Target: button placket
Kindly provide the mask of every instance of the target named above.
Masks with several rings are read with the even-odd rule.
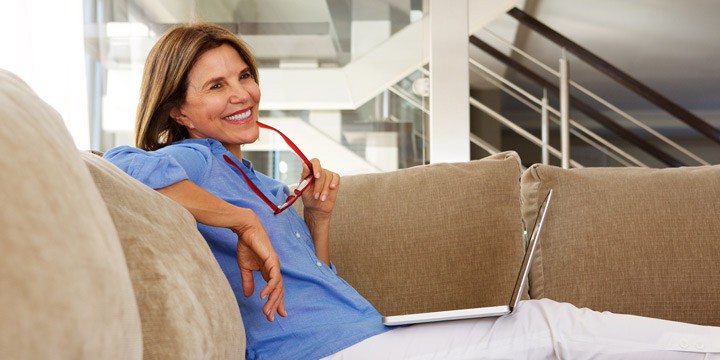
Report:
[[[685,349],[687,349],[689,347],[689,343],[685,340],[684,339],[679,342],[679,344],[680,348]]]
[[[312,258],[315,262],[315,264],[319,270],[323,267],[323,264],[315,255],[308,247],[307,249],[308,253]],[[302,240],[302,236],[301,232],[293,228],[293,232],[297,240]]]

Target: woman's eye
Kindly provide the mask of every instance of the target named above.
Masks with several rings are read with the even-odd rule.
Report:
[[[245,72],[240,75],[240,79],[243,80],[250,78],[251,78],[251,75],[249,73]]]
[[[214,84],[209,88],[212,89],[219,89],[223,86],[221,84],[217,83],[218,84]]]

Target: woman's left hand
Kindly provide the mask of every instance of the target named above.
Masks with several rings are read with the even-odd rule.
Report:
[[[310,161],[312,164],[314,181],[305,191],[302,196],[304,207],[304,211],[315,217],[325,217],[329,218],[334,207],[337,194],[339,190],[340,182],[340,176],[336,173],[322,168],[319,160],[315,158]],[[303,179],[310,175],[310,169],[304,163],[301,178]]]

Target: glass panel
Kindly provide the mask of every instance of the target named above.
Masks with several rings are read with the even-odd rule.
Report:
[[[405,69],[423,66],[421,20],[423,16],[422,0],[329,0],[325,1],[255,0],[234,1],[224,0],[185,1],[165,0],[87,0],[85,29],[91,102],[93,148],[103,151],[115,146],[133,143],[134,120],[143,66],[147,53],[159,36],[173,24],[197,20],[217,23],[240,35],[250,46],[259,63],[262,95],[260,119],[285,131],[309,157],[319,157],[326,166],[344,175],[367,172],[386,171],[425,163],[425,115],[422,109],[425,100],[412,92],[412,83],[424,73]],[[296,178],[300,172],[293,169],[299,163],[283,144],[264,132],[258,144],[244,146],[244,155],[253,161],[259,170],[280,179],[287,173]],[[413,66],[393,66],[393,62],[409,57]],[[290,184],[298,179],[286,179]]]

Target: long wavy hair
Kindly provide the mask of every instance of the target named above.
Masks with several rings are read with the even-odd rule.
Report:
[[[188,85],[187,81],[188,74],[195,64],[198,58],[206,52],[222,45],[227,44],[235,48],[248,66],[254,80],[259,83],[257,64],[247,44],[234,34],[218,25],[204,23],[192,23],[173,27],[162,36],[152,48],[146,60],[142,79],[140,99],[136,115],[135,146],[145,150],[157,150],[176,141],[189,138],[189,131],[169,116],[170,110],[179,106],[184,102]]]

